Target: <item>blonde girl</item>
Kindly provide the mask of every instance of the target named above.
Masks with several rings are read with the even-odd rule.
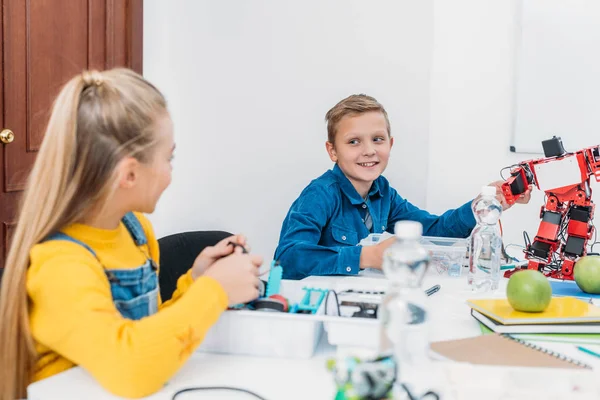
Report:
[[[159,250],[150,222],[141,214],[153,211],[160,196],[171,181],[171,161],[174,149],[173,127],[163,95],[141,76],[127,69],[116,69],[103,72],[86,72],[69,80],[56,99],[41,148],[29,178],[8,256],[0,294],[0,400],[12,400],[26,396],[26,385],[78,365],[87,370],[105,389],[119,396],[142,397],[159,390],[184,363],[228,305],[250,301],[258,296],[260,257],[243,254],[228,242],[246,245],[243,236],[233,236],[201,252],[187,274],[181,277],[172,299],[161,304],[157,281]]]

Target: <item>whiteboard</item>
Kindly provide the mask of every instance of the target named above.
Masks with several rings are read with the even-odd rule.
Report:
[[[514,130],[511,145],[511,151],[522,153],[543,153],[541,141],[550,138],[554,135],[562,137],[566,151],[573,151],[600,144],[600,0],[522,0],[520,12],[520,34],[516,50]]]

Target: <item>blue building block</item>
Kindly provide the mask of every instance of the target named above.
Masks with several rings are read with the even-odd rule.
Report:
[[[305,294],[300,302],[290,307],[290,313],[299,313],[299,312],[315,314],[319,308],[329,290],[327,289],[310,288],[304,287]],[[317,297],[315,301],[311,302],[311,298],[313,297],[313,294],[317,294]]]
[[[276,261],[272,261],[268,280],[266,290],[265,297],[269,297],[272,295],[279,294],[280,290],[280,286],[283,272],[283,268]]]

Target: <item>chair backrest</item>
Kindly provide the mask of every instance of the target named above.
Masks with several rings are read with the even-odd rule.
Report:
[[[164,237],[158,240],[160,252],[160,262],[159,283],[162,302],[170,299],[176,288],[177,280],[191,268],[196,258],[204,248],[215,245],[220,241],[232,235],[233,234],[223,231],[196,231],[175,234]]]

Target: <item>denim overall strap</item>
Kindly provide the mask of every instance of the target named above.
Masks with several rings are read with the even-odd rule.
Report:
[[[104,269],[105,273],[109,281],[114,304],[123,317],[133,320],[137,320],[155,314],[158,310],[158,283],[157,268],[154,261],[148,256],[146,262],[140,266],[130,269]],[[133,213],[127,213],[122,221],[137,247],[148,245],[147,237],[139,220]],[[64,240],[79,244],[86,249],[99,261],[96,253],[86,244],[61,232],[58,232],[47,237],[44,241],[55,240]]]
[[[142,226],[138,219],[133,212],[129,212],[123,217],[122,221],[132,237],[135,242],[137,246],[140,246],[148,244],[147,238],[144,231]]]
[[[61,232],[57,232],[57,233],[52,234],[45,239],[44,240],[44,241],[59,240],[67,241],[75,243],[83,247],[89,251],[96,259],[98,257],[97,256],[94,250],[86,244]]]

